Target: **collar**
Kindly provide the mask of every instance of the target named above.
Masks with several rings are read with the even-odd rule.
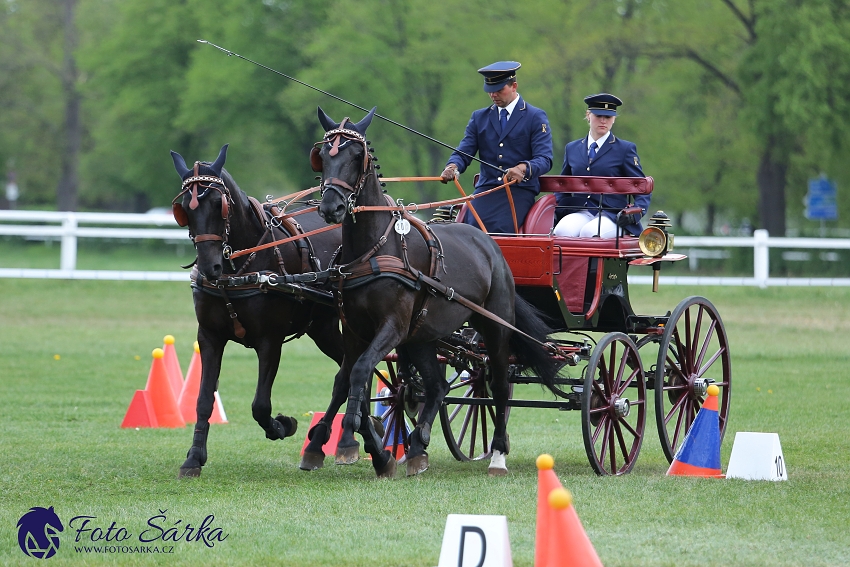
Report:
[[[521,97],[517,93],[517,97],[510,103],[505,107],[504,107],[506,111],[507,109],[508,115],[508,119],[510,119],[511,115],[512,115],[515,108]],[[500,107],[496,107],[496,108],[500,110]]]
[[[590,132],[586,140],[586,144],[588,151],[591,144],[595,141],[597,144],[597,149],[602,148],[603,146],[611,135],[610,129],[604,136],[597,140],[593,140]]]

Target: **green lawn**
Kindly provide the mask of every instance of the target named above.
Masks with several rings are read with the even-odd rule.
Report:
[[[18,548],[16,522],[29,508],[53,506],[65,525],[59,550],[50,565],[393,565],[430,566],[437,565],[447,513],[501,514],[507,516],[514,565],[533,565],[536,505],[536,457],[545,451],[555,456],[555,471],[574,497],[575,509],[605,566],[710,565],[841,565],[847,562],[850,491],[847,480],[850,343],[850,288],[690,288],[667,286],[653,295],[646,286],[632,286],[632,300],[638,313],[664,313],[688,295],[703,294],[717,306],[728,330],[733,360],[732,409],[721,458],[726,468],[736,430],[779,433],[790,479],[780,483],[665,477],[666,464],[651,424],[634,472],[621,478],[594,476],[584,454],[579,413],[515,408],[510,417],[511,450],[507,478],[488,478],[485,463],[458,463],[450,456],[437,426],[431,447],[431,469],[417,478],[375,482],[369,461],[307,473],[296,468],[310,412],[325,409],[335,368],[306,338],[287,344],[273,397],[274,410],[299,417],[301,427],[294,438],[271,443],[252,419],[250,409],[256,377],[255,353],[232,344],[225,353],[220,390],[230,424],[211,426],[208,463],[198,480],[176,480],[176,473],[192,440],[191,428],[126,430],[118,427],[134,391],[144,387],[151,361],[150,352],[172,333],[185,372],[196,330],[188,283],[0,280],[0,564],[34,565]],[[74,551],[75,531],[67,525],[73,516],[93,516],[90,526],[124,528],[136,537],[151,521],[163,529],[201,523],[210,514],[226,539],[210,548],[199,542],[168,542],[173,554],[89,553]]]

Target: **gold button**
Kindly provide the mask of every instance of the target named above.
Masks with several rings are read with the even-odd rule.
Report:
[[[504,156],[501,154],[498,156],[499,158],[500,159]]]

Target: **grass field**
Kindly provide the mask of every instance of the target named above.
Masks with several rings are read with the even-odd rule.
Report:
[[[220,390],[230,423],[211,427],[208,464],[198,480],[176,480],[176,473],[192,440],[191,428],[126,430],[118,428],[134,391],[145,386],[153,348],[161,345],[164,334],[172,334],[185,372],[196,327],[187,283],[0,280],[0,565],[34,565],[18,548],[16,522],[29,508],[53,506],[65,525],[60,548],[49,565],[189,565],[432,566],[437,564],[447,513],[501,514],[507,516],[514,565],[533,565],[536,505],[536,456],[545,451],[554,455],[556,472],[574,497],[575,509],[605,566],[708,565],[846,565],[848,561],[850,507],[848,398],[850,394],[850,289],[811,288],[777,289],[665,287],[656,295],[643,286],[631,288],[633,305],[641,313],[664,313],[688,295],[704,294],[718,307],[728,330],[733,360],[732,409],[721,458],[726,468],[736,431],[779,432],[790,481],[778,483],[665,477],[666,464],[651,424],[634,472],[621,478],[594,476],[584,454],[579,412],[513,409],[509,425],[512,444],[507,478],[488,478],[485,463],[458,463],[451,456],[436,428],[431,448],[431,469],[418,478],[376,482],[369,461],[306,473],[296,467],[311,411],[325,409],[335,368],[306,338],[287,345],[273,396],[274,410],[299,417],[301,428],[293,439],[268,442],[249,412],[257,373],[254,352],[232,344],[225,353]],[[210,514],[225,539],[211,548],[197,541],[155,542],[174,546],[169,554],[103,553],[76,551],[70,518],[92,515],[89,526],[124,528],[136,538],[150,520],[164,529],[199,524]]]

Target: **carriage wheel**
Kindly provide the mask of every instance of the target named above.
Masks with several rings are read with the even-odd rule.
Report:
[[[695,295],[680,302],[671,315],[660,341],[655,373],[655,401],[657,426],[662,448],[668,460],[672,462],[678,447],[684,439],[705,399],[708,386],[713,383],[720,388],[718,412],[721,440],[728,420],[731,384],[731,361],[725,329],[716,309],[707,299]]]
[[[399,461],[409,448],[409,436],[416,425],[421,404],[415,401],[415,390],[414,385],[402,382],[397,373],[397,365],[393,357],[389,360],[385,360],[386,370],[374,370],[373,383],[377,384],[379,378],[385,381],[388,385],[379,387],[375,395],[371,399],[373,415],[381,420],[384,428],[383,441],[385,448],[389,449]]]
[[[585,378],[582,393],[582,425],[585,448],[591,466],[598,475],[620,475],[629,472],[635,464],[643,439],[647,412],[645,376],[636,345],[628,336],[622,333],[609,333],[602,338],[592,352],[585,371]]]
[[[439,409],[441,425],[447,445],[453,456],[459,461],[469,461],[489,459],[491,455],[491,445],[496,413],[494,405],[476,405],[469,403],[443,403]],[[461,397],[472,400],[493,400],[489,390],[485,368],[475,368],[470,371],[457,371],[447,378],[450,384],[449,397]],[[509,400],[513,395],[514,383],[509,383]],[[510,406],[507,406],[505,416],[506,424],[510,414]]]

